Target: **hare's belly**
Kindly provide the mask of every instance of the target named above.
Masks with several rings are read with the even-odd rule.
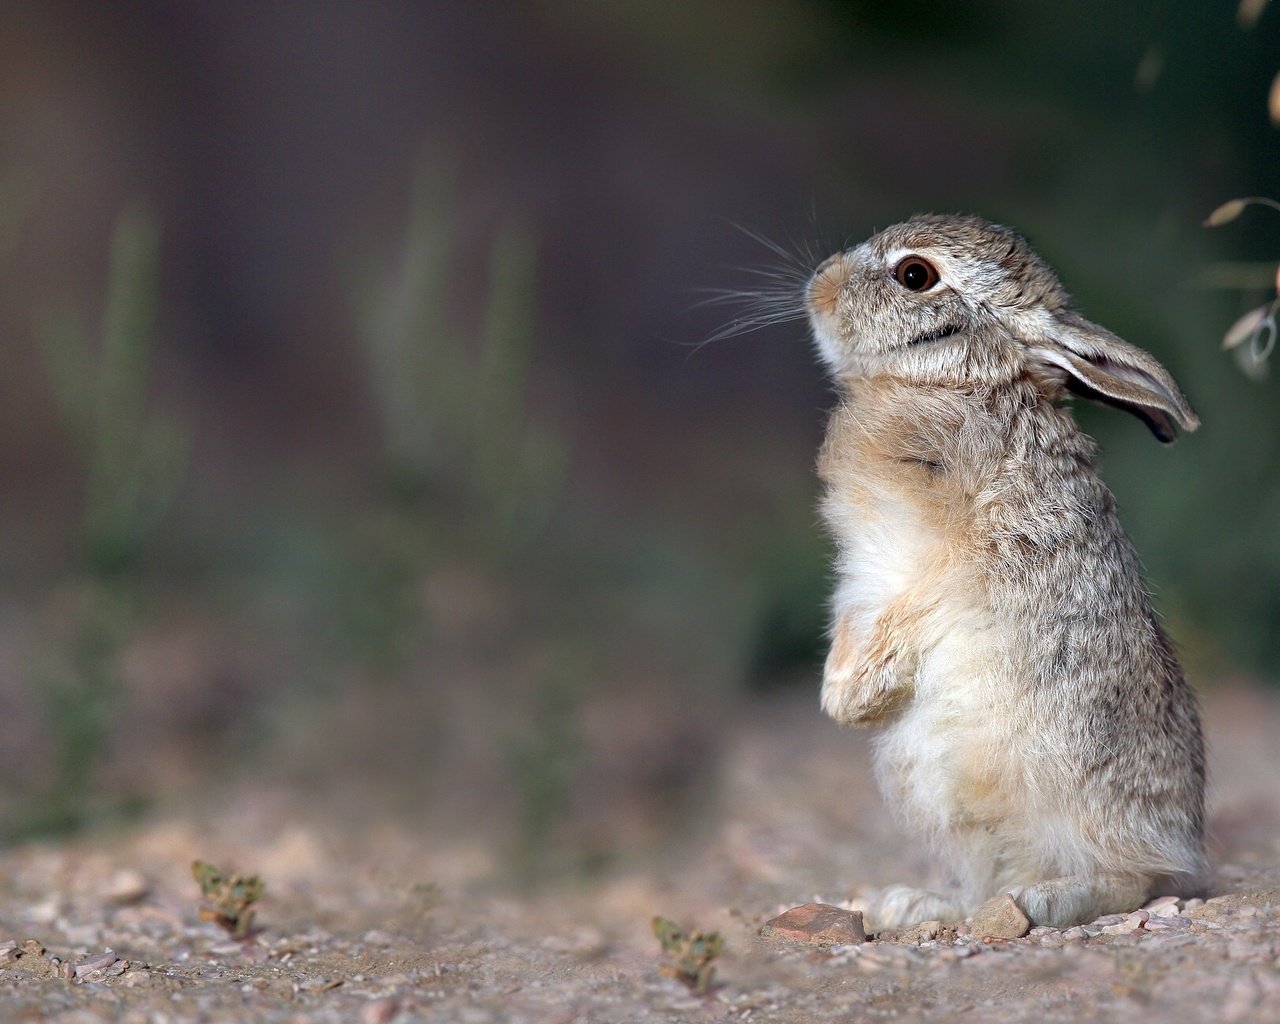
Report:
[[[950,609],[951,622],[938,622],[938,639],[920,657],[911,699],[875,740],[877,774],[889,805],[912,827],[924,833],[944,833],[959,828],[1001,823],[1016,807],[1020,774],[1010,759],[1017,726],[1007,700],[1011,687],[998,630],[980,607]]]

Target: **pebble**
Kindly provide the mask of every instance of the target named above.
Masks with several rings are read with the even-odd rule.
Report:
[[[1143,909],[1147,910],[1153,917],[1170,917],[1175,916],[1180,912],[1181,900],[1175,896],[1161,896],[1150,901]]]
[[[109,949],[101,953],[73,963],[69,962],[63,965],[62,970],[64,976],[76,979],[82,979],[96,972],[105,972],[115,964],[124,962],[119,959],[114,952]],[[125,968],[121,967],[121,972]]]
[[[1145,929],[1152,932],[1175,931],[1185,930],[1191,927],[1192,923],[1190,919],[1176,915],[1156,917],[1147,922]]]
[[[956,960],[965,959],[975,955],[979,952],[980,947],[969,945],[958,945],[943,950],[938,954],[938,958],[942,960]]]
[[[1031,927],[1031,922],[1010,895],[1005,893],[988,900],[980,906],[974,915],[972,923],[972,934],[982,937],[1003,938],[1019,938],[1027,934]]]
[[[396,1017],[400,1010],[400,1001],[393,997],[382,997],[367,1002],[362,1009],[360,1015],[360,1024],[389,1024]]]
[[[818,903],[809,903],[791,909],[767,922],[761,929],[761,936],[824,946],[861,944],[867,940],[861,912],[845,910],[828,904]]]
[[[1121,935],[1132,934],[1143,928],[1150,919],[1150,913],[1145,910],[1139,910],[1124,916],[1117,922],[1106,925],[1102,929],[1103,934],[1112,935]]]
[[[1075,926],[1064,931],[1062,935],[1065,942],[1081,941],[1089,937],[1089,934],[1083,926]]]
[[[105,902],[119,906],[123,906],[139,902],[149,894],[150,886],[146,878],[138,871],[131,869],[121,869],[112,876],[102,891],[102,897]]]

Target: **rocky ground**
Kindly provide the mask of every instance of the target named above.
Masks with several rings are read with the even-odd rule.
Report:
[[[932,925],[854,945],[819,947],[759,936],[762,924],[788,907],[808,902],[846,903],[864,887],[929,878],[928,853],[899,835],[868,785],[865,739],[827,726],[808,699],[785,697],[744,710],[726,754],[721,782],[695,833],[596,875],[526,892],[503,877],[487,844],[459,830],[431,831],[420,822],[360,819],[281,785],[244,783],[197,808],[171,809],[139,824],[58,844],[29,844],[0,854],[0,1019],[67,1022],[286,1021],[788,1021],[825,1019],[918,1020],[937,1013],[971,1013],[983,1021],[1076,1021],[1129,1017],[1236,1022],[1280,1019],[1280,703],[1242,686],[1218,690],[1205,701],[1214,775],[1211,805],[1217,879],[1204,900],[1158,900],[1142,912],[1115,916],[1064,932],[1042,928],[1012,940]],[[254,872],[267,884],[257,919],[244,939],[204,915],[190,863],[197,858]],[[723,950],[700,962],[688,942],[663,953],[653,931],[653,917],[721,936]]]

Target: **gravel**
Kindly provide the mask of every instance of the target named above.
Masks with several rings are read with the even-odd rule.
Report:
[[[930,922],[867,942],[821,945],[772,941],[758,935],[765,922],[802,903],[823,903],[853,919],[863,893],[890,883],[932,884],[927,853],[898,832],[870,786],[865,735],[829,729],[807,701],[778,700],[743,712],[722,766],[723,785],[703,809],[698,828],[657,848],[625,849],[608,871],[527,886],[495,866],[490,837],[424,820],[370,819],[260,779],[115,831],[0,850],[0,1020],[173,1024],[178,1021],[355,1022],[793,1021],[799,1019],[926,1019],[946,1011],[998,1024],[1033,1019],[1041,1024],[1127,1016],[1185,1021],[1280,1021],[1280,744],[1280,712],[1274,705],[1206,703],[1206,721],[1217,733],[1213,817],[1219,875],[1202,900],[1161,895],[1144,908],[1064,930],[1035,927],[1020,938]],[[200,894],[189,873],[195,858],[262,875],[267,885],[255,931],[241,941],[199,916]],[[655,915],[725,937],[714,985],[703,995],[665,975],[650,923]]]

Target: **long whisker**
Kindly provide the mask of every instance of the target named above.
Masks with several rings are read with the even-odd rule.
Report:
[[[693,305],[693,309],[725,306],[735,308],[736,316],[691,347],[690,357],[707,345],[779,325],[804,321],[807,317],[804,301],[805,287],[817,263],[807,245],[802,246],[789,238],[790,247],[782,245],[756,230],[734,222],[729,222],[734,229],[763,247],[780,261],[775,265],[733,267],[737,274],[756,279],[761,286],[753,288],[705,288],[697,290],[703,297]]]

